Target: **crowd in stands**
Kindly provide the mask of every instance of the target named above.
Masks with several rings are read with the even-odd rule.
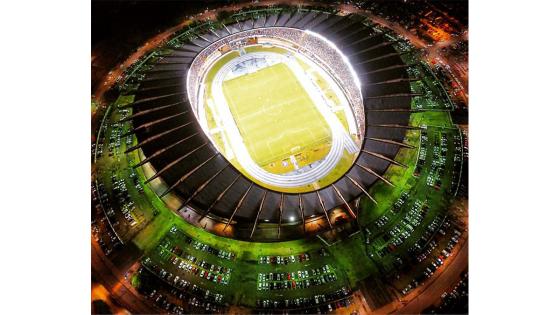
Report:
[[[198,94],[197,87],[203,79],[201,74],[206,73],[207,69],[216,59],[220,57],[219,48],[223,46],[238,46],[239,42],[246,43],[256,37],[262,42],[265,38],[270,42],[282,45],[282,44],[291,49],[296,49],[301,53],[315,61],[324,69],[329,72],[331,76],[340,82],[347,95],[350,104],[357,118],[358,123],[364,121],[363,116],[362,96],[360,88],[356,83],[355,77],[351,69],[336,50],[328,43],[319,37],[307,32],[297,29],[276,27],[274,28],[262,28],[239,32],[229,36],[227,36],[212,43],[199,53],[191,65],[189,71],[187,90],[191,104],[195,104],[198,99]],[[358,128],[363,135],[365,126],[359,124]]]

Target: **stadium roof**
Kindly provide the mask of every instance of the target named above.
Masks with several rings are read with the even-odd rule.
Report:
[[[387,37],[353,18],[310,11],[299,11],[292,13],[273,14],[254,19],[247,19],[199,34],[187,44],[174,49],[173,53],[160,59],[147,71],[135,95],[135,101],[125,107],[133,107],[132,121],[138,144],[127,151],[141,149],[146,158],[138,166],[149,162],[157,173],[147,181],[160,177],[170,188],[161,195],[173,192],[184,201],[182,206],[187,206],[200,215],[210,215],[215,218],[221,218],[225,224],[235,223],[237,238],[255,240],[254,233],[257,222],[277,223],[281,234],[281,223],[289,223],[295,218],[295,222],[303,223],[302,217],[322,216],[338,207],[347,210],[351,216],[356,210],[350,202],[361,196],[372,198],[366,192],[374,183],[381,180],[388,185],[392,183],[381,177],[389,166],[405,167],[394,160],[399,148],[408,145],[401,143],[408,128],[412,95],[405,65]],[[275,26],[282,26],[308,30],[320,34],[338,46],[355,69],[360,80],[365,109],[366,131],[362,151],[351,169],[335,183],[317,191],[298,194],[289,194],[268,190],[255,184],[243,175],[216,150],[200,127],[188,101],[185,82],[188,69],[197,53],[218,39],[243,30]]]

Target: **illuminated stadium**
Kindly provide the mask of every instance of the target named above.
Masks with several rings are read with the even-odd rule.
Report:
[[[408,126],[409,112],[395,110],[405,106],[413,96],[406,78],[382,85],[373,84],[385,75],[368,70],[398,66],[387,75],[407,76],[398,52],[381,36],[366,28],[342,37],[325,31],[332,22],[341,31],[360,22],[334,15],[311,13],[296,19],[286,14],[272,15],[205,32],[177,49],[174,55],[162,57],[141,82],[134,102],[124,106],[138,111],[132,118],[135,133],[139,143],[126,151],[141,149],[145,158],[140,165],[151,164],[155,173],[147,181],[160,177],[168,186],[159,196],[173,193],[183,200],[179,211],[186,212],[188,208],[201,217],[211,216],[229,226],[234,222],[236,236],[253,238],[258,221],[288,225],[286,229],[294,229],[293,222],[304,223],[304,217],[323,216],[330,227],[333,223],[330,212],[353,201],[363,193],[374,203],[375,199],[365,190],[380,179],[389,165],[400,165],[393,159],[400,147],[407,146],[402,141]],[[167,80],[174,86],[154,87],[164,75],[176,72],[181,76]],[[271,106],[273,110],[259,108],[266,116],[255,116],[254,106]],[[356,217],[351,207],[347,207],[345,217]],[[264,89],[259,83],[285,89]],[[248,103],[249,97],[267,104]],[[356,38],[363,38],[351,44],[343,44]],[[172,107],[165,106],[185,101]]]
[[[454,117],[458,101],[450,93],[444,67],[434,66],[411,37],[360,6],[260,4],[219,6],[194,15],[150,39],[109,76],[115,81],[98,89],[92,102],[94,124],[92,149],[94,170],[92,180],[92,256],[93,277],[99,288],[127,288],[115,302],[132,313],[344,313],[418,313],[436,304],[404,307],[395,301],[421,295],[425,283],[466,278],[466,211],[459,212],[466,197],[463,173],[466,163],[466,134]],[[431,275],[444,272],[451,260],[464,266],[439,278]],[[466,27],[458,22],[452,33]],[[440,290],[425,301],[441,297]]]
[[[249,30],[227,36],[207,47],[197,55],[187,79],[190,101],[205,132],[222,154],[244,174],[264,187],[289,193],[304,192],[320,189],[334,181],[348,170],[358,154],[363,138],[363,108],[358,78],[348,62],[344,63],[345,56],[331,43],[314,33],[295,29],[274,27]],[[321,52],[326,62],[319,58],[314,52]],[[339,79],[336,70],[340,70],[345,80]],[[354,116],[360,118],[360,133]]]

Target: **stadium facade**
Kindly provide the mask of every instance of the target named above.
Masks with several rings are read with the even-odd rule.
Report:
[[[306,218],[321,216],[326,218],[329,225],[333,224],[329,214],[334,208],[344,208],[363,195],[373,200],[367,191],[375,182],[383,180],[382,175],[391,164],[400,165],[393,159],[403,144],[404,133],[409,129],[409,105],[413,96],[408,82],[410,78],[400,57],[404,53],[394,50],[395,40],[388,38],[381,28],[368,27],[359,19],[320,12],[306,11],[294,13],[274,13],[195,33],[190,41],[169,49],[171,53],[163,56],[142,76],[134,102],[126,106],[134,109],[132,120],[138,144],[127,151],[141,150],[145,158],[138,166],[150,163],[155,173],[148,181],[160,177],[170,188],[159,195],[175,194],[184,201],[179,212],[193,211],[200,216],[208,216],[236,227],[235,237],[252,239],[255,222],[276,223],[294,229],[294,217],[302,226]],[[292,35],[296,43],[308,45],[307,50],[317,58],[332,59],[332,53],[323,48],[332,42],[343,56],[323,69],[338,67],[335,77],[348,96],[357,126],[356,138],[361,145],[359,154],[349,169],[335,181],[319,189],[301,193],[283,193],[259,183],[246,176],[230,163],[216,147],[197,119],[198,101],[196,75],[203,64],[201,54],[213,54],[234,38],[256,37],[252,33]],[[329,41],[319,40],[319,45],[311,42],[322,37]],[[287,34],[282,29],[294,30]],[[356,216],[349,210],[350,217]]]

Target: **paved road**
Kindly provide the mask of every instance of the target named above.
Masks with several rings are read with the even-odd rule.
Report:
[[[450,262],[447,266],[443,266],[442,272],[438,276],[421,294],[411,300],[407,300],[404,305],[394,312],[398,314],[418,314],[425,309],[439,301],[441,294],[452,287],[460,278],[461,273],[468,267],[468,239],[466,239],[464,244],[458,252],[454,260]]]
[[[135,291],[124,277],[126,270],[119,270],[109,261],[93,238],[91,239],[91,254],[92,274],[111,294],[112,300],[129,311],[136,314],[153,314],[160,312],[153,307],[152,307],[146,299]]]
[[[380,308],[375,310],[372,314],[418,314],[425,309],[439,301],[442,293],[450,289],[460,278],[461,273],[468,269],[468,228],[463,233],[459,242],[452,252],[452,254],[427,282],[422,286],[413,290],[401,300],[397,300]],[[468,227],[468,204],[464,202],[456,202],[454,208],[462,223],[466,227]]]

